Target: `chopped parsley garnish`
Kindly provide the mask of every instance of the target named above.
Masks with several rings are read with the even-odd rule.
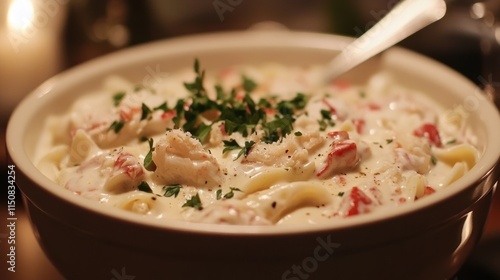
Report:
[[[264,108],[272,108],[272,104],[266,99],[262,98],[258,101],[258,106]]]
[[[224,195],[223,197],[227,199],[229,199],[233,197],[234,197],[234,191],[238,191],[240,192],[242,191],[238,188],[231,187],[229,192]]]
[[[153,193],[152,189],[151,188],[147,182],[143,181],[139,184],[138,189],[140,191],[141,191],[149,193]]]
[[[126,124],[122,121],[114,121],[110,126],[108,129],[108,130],[112,130],[116,133],[119,133],[124,126]]]
[[[457,140],[455,139],[453,139],[449,141],[445,144],[450,145],[458,143],[457,142]]]
[[[241,192],[242,191],[238,188],[230,187],[230,191],[227,193],[223,195],[222,194],[222,190],[220,189],[219,188],[216,192],[216,199],[219,200],[222,198],[229,199],[234,197],[234,192],[237,191]]]
[[[196,75],[194,81],[184,83],[184,87],[191,93],[190,100],[179,99],[173,109],[176,113],[173,118],[174,128],[189,132],[202,143],[206,141],[214,124],[218,122],[222,123],[224,131],[227,135],[238,133],[245,137],[255,132],[261,126],[264,130],[263,142],[272,143],[280,140],[293,130],[294,117],[298,110],[305,108],[308,98],[304,93],[298,93],[293,99],[277,102],[274,98],[262,99],[255,103],[250,94],[256,89],[257,85],[251,78],[244,75],[241,76],[244,94],[234,88],[228,91],[224,90],[221,85],[215,85],[216,98],[212,98],[208,95],[203,83],[205,74],[200,68],[199,62],[196,58],[193,68]],[[148,117],[149,111],[143,108],[144,117]],[[243,154],[247,154],[250,146],[246,145]],[[272,119],[268,120],[267,112],[272,112]],[[168,110],[166,104],[161,109]]]
[[[326,110],[322,109],[323,110],[320,110],[321,115],[323,119],[330,120],[332,119],[332,115],[330,110]]]
[[[222,190],[220,189],[219,188],[216,192],[216,199],[219,200],[222,198]]]
[[[115,107],[119,105],[122,99],[125,97],[126,93],[124,92],[118,92],[114,94],[112,98],[113,98],[113,103]]]
[[[144,103],[143,102],[141,107],[142,113],[141,112],[141,117],[140,121],[141,120],[149,119],[151,116],[152,110]]]
[[[328,126],[327,122],[323,119],[321,120],[319,120],[318,123],[320,127],[319,126],[320,130],[321,131],[325,131]]]
[[[169,110],[167,106],[167,103],[165,102],[163,103],[162,104],[158,106],[153,108],[154,111],[161,110],[165,111],[165,112]]]
[[[345,192],[339,192],[338,195],[339,197],[343,197],[344,193]]]
[[[304,109],[307,103],[307,98],[303,93],[299,93],[291,100],[285,101],[280,101],[277,105],[277,109],[282,115],[287,116],[293,116],[296,110],[299,110]]]
[[[298,131],[293,134],[296,136],[302,136],[303,135],[302,132]]]
[[[134,86],[134,92],[138,92],[142,90],[148,90],[153,93],[154,93],[154,90],[153,89],[146,86],[142,84],[138,84]]]
[[[257,88],[257,84],[254,81],[243,75],[242,78],[242,85],[244,90],[248,93],[253,91]]]
[[[332,127],[336,125],[335,124],[334,120],[332,118],[332,112],[329,110],[325,110],[323,109],[319,111],[322,117],[322,119],[318,120],[318,124],[320,125],[320,131],[325,131],[329,125],[330,126]]]
[[[179,184],[176,185],[166,186],[163,187],[164,195],[165,197],[169,197],[173,196],[176,198],[178,195],[182,186]]]
[[[232,139],[230,140],[223,140],[224,146],[223,153],[227,153],[225,152],[238,149],[241,149],[241,145],[240,147],[236,140]]]
[[[244,155],[245,157],[249,154],[251,149],[255,143],[254,141],[246,141],[243,148],[234,139],[228,140],[230,141],[225,140],[223,141],[224,145],[223,153],[225,153],[232,150],[236,150],[240,149],[240,150],[235,160]]]
[[[290,133],[293,129],[292,123],[296,120],[290,116],[286,116],[280,117],[276,116],[276,117],[273,121],[269,122],[263,124],[264,136],[262,140],[266,143],[271,143],[276,142],[283,137]]]
[[[245,137],[254,132],[257,125],[264,120],[266,116],[264,110],[255,104],[255,103],[247,92],[242,98],[236,98],[234,89],[228,98],[223,100],[218,100],[217,105],[215,107],[220,113],[215,122],[220,121],[224,121],[224,129],[227,134],[230,135],[237,132]]]
[[[432,165],[436,165],[438,160],[437,159],[434,155],[431,155],[431,161]]]
[[[175,108],[176,114],[174,118],[173,117],[174,124],[174,128],[180,128],[180,123],[184,116],[184,110],[185,102],[183,99],[179,99],[176,104],[174,110]]]
[[[242,155],[246,156],[245,157],[249,154],[251,149],[255,143],[254,141],[245,141],[244,147],[241,150],[238,154],[237,157],[238,158]]]
[[[391,144],[393,141],[393,139],[386,139],[386,143],[389,144]]]
[[[184,83],[184,87],[188,90],[195,96],[201,96],[205,95],[206,92],[204,88],[203,83],[205,73],[204,71],[200,71],[198,59],[195,59],[194,66],[194,70],[196,75],[195,80],[191,83]]]
[[[198,193],[194,196],[193,196],[185,202],[182,206],[183,207],[190,207],[194,208],[198,210],[202,210],[203,208],[201,200],[199,195]]]
[[[202,123],[196,128],[194,136],[198,139],[199,139],[200,142],[205,142],[211,130],[211,125],[207,125],[203,123]]]
[[[153,146],[154,142],[153,138],[149,138],[151,139],[148,139],[149,150],[144,159],[144,163],[143,161],[144,166],[146,169],[151,171],[155,169],[156,165],[154,163],[152,159],[152,153],[155,149]]]

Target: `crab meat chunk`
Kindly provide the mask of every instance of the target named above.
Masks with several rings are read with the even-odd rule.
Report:
[[[160,183],[165,184],[183,184],[198,187],[212,187],[221,185],[223,181],[223,173],[215,157],[209,151],[204,149],[201,143],[188,132],[184,132],[180,130],[175,129],[169,131],[158,141],[152,154],[152,158],[156,166],[155,174]]]
[[[259,142],[253,146],[251,151],[248,155],[241,163],[261,163],[268,166],[281,167],[297,167],[305,165],[308,161],[310,151],[312,151],[325,141],[319,136],[319,133],[308,133],[298,137],[293,135],[289,135],[280,142],[270,143]]]
[[[403,170],[414,170],[420,174],[424,174],[428,172],[432,167],[431,162],[431,156],[419,147],[415,147],[410,151],[408,151],[403,148],[398,148],[394,149],[395,154],[396,162]]]
[[[135,156],[127,152],[120,149],[121,150],[114,150],[109,153],[97,155],[84,162],[79,166],[72,169],[68,169],[69,172],[62,172],[59,180],[65,188],[77,194],[87,197],[98,199],[102,193],[106,193],[119,194],[135,190],[140,183],[144,178],[144,170]]]
[[[100,99],[89,104],[82,105],[78,102],[70,119],[70,133],[73,134],[80,129],[83,129],[100,148],[110,148],[125,145],[130,141],[134,140],[140,135],[144,136],[153,135],[160,133],[168,127],[172,127],[173,123],[172,119],[175,115],[173,111],[155,110],[158,106],[162,105],[163,99],[159,96],[145,90],[134,93],[124,93],[123,99],[110,110],[105,106],[111,98],[103,100]],[[148,108],[150,112],[146,114],[144,108]]]

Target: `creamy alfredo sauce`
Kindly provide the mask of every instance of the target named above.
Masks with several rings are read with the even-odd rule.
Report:
[[[460,177],[476,163],[478,153],[474,146],[475,139],[466,127],[466,115],[460,107],[446,110],[414,90],[402,87],[389,74],[379,73],[363,85],[355,85],[339,80],[320,88],[313,86],[322,70],[320,66],[288,67],[272,64],[257,67],[245,66],[230,67],[217,72],[204,73],[195,61],[195,69],[172,73],[157,83],[145,85],[133,84],[119,77],[109,77],[99,92],[86,95],[77,101],[65,115],[53,116],[48,119],[39,154],[38,166],[48,177],[76,195],[152,218],[210,223],[258,225],[287,224],[312,224],[371,212],[412,202],[442,189]]]

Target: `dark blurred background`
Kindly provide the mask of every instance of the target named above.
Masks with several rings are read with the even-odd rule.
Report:
[[[7,174],[7,155],[5,149],[5,129],[10,114],[17,103],[34,88],[48,78],[62,71],[94,58],[132,46],[158,40],[198,33],[249,29],[257,25],[277,28],[338,34],[355,37],[360,36],[397,4],[398,0],[277,0],[273,1],[257,0],[187,0],[183,1],[147,0],[142,1],[126,0],[1,0],[0,5],[0,136],[0,160],[3,174]],[[400,45],[431,57],[453,68],[485,90],[485,94],[494,97],[500,90],[500,0],[449,0],[447,15],[441,20],[403,41]],[[455,279],[500,279],[500,199],[498,191],[485,229],[483,238],[476,251]],[[19,199],[18,210],[20,222],[18,229],[18,238],[22,238],[19,247],[18,263],[20,270],[13,279],[60,279],[58,275],[37,246]],[[0,229],[0,245],[5,242],[4,229]],[[5,206],[6,191],[1,191],[1,205]],[[7,211],[1,210],[0,217]],[[0,279],[5,279],[0,272]]]

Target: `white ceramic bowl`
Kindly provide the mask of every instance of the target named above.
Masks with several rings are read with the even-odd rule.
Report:
[[[392,72],[403,85],[419,89],[447,106],[462,105],[469,112],[471,125],[480,140],[481,158],[475,167],[458,181],[431,196],[388,213],[382,211],[341,220],[333,224],[288,227],[228,226],[171,222],[165,224],[117,209],[104,208],[93,201],[76,196],[52,182],[39,172],[32,161],[44,120],[48,115],[65,111],[79,96],[99,87],[105,76],[116,73],[138,83],[154,77],[154,71],[167,72],[190,66],[196,56],[207,70],[236,63],[258,63],[271,61],[288,64],[326,63],[351,40],[331,35],[281,31],[277,32],[248,31],[242,32],[200,35],[164,41],[134,48],[106,56],[66,71],[43,84],[28,96],[16,109],[9,123],[7,134],[8,151],[18,171],[18,182],[39,242],[47,255],[63,275],[69,279],[140,279],[381,279],[443,279],[453,277],[478,240],[489,209],[492,193],[498,179],[497,163],[500,155],[500,117],[494,106],[481,95],[481,91],[463,77],[436,62],[406,50],[393,49],[381,58],[374,59],[346,75],[346,79],[362,82],[371,74],[382,69]]]

